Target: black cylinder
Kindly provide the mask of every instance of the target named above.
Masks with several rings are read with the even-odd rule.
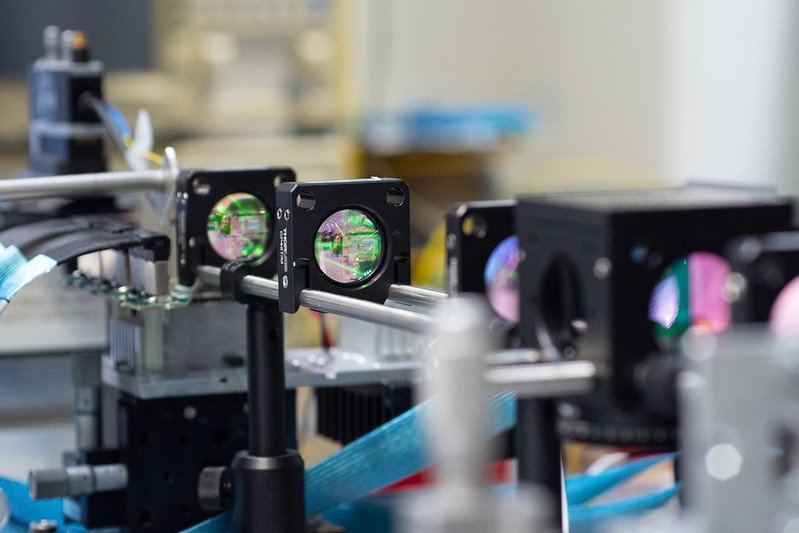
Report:
[[[653,414],[675,425],[677,424],[677,379],[684,367],[684,359],[671,353],[652,354],[647,360],[636,368],[635,380],[643,405]]]
[[[285,394],[283,316],[279,310],[277,302],[263,301],[247,305],[248,397],[249,455],[257,457],[267,457],[280,456],[286,453],[285,435]]]
[[[554,506],[551,527],[560,530],[562,518],[561,467],[561,444],[556,427],[556,406],[554,401],[539,399],[517,400],[517,422],[515,435],[518,475],[519,481],[536,485],[550,492]]]
[[[268,457],[255,457],[240,451],[232,461],[231,472],[234,493],[233,518],[234,530],[239,533],[253,533],[267,531],[275,533],[305,533],[304,464],[297,451],[290,450],[280,456]]]

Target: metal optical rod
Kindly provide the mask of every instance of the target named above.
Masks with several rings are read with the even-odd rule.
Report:
[[[152,170],[80,174],[0,180],[0,199],[30,198],[64,196],[78,196],[156,190],[166,190],[174,180],[172,171],[164,168]]]
[[[415,332],[426,332],[434,322],[431,317],[402,309],[387,307],[383,305],[344,296],[319,291],[304,289],[300,295],[300,303],[304,306],[322,312],[326,312]],[[242,288],[245,293],[273,300],[278,300],[278,282],[255,276],[245,276],[242,282]],[[208,266],[198,266],[197,274],[201,281],[212,286],[220,286],[220,268]]]
[[[408,285],[393,284],[389,290],[389,298],[395,301],[412,305],[434,305],[448,298],[448,294],[433,290],[415,287]]]
[[[583,394],[589,392],[594,388],[597,372],[595,365],[587,361],[564,361],[560,362],[523,364],[517,365],[510,365],[491,368],[486,371],[486,377],[490,384],[501,389],[514,391],[521,398],[537,398]]]

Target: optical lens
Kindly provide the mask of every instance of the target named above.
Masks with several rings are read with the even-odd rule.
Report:
[[[372,276],[378,268],[382,259],[383,243],[381,234],[375,221],[362,211],[355,209],[343,209],[332,214],[320,225],[315,238],[314,251],[316,260],[323,273],[332,280],[344,284],[355,284],[364,282]]]
[[[502,318],[513,323],[519,323],[519,299],[518,276],[519,252],[519,242],[517,236],[510,236],[502,241],[491,253],[485,267],[484,276],[487,297],[494,311]]]
[[[656,338],[663,347],[673,348],[679,338],[689,330],[717,333],[727,329],[731,320],[729,303],[724,293],[725,282],[730,270],[729,264],[722,258],[715,254],[707,252],[695,252],[674,262],[664,273],[653,291],[649,305],[649,318],[654,324]]]
[[[256,197],[247,193],[234,193],[226,196],[215,204],[208,217],[207,224],[207,233],[212,249],[223,258],[229,260],[237,260],[242,259],[255,260],[261,258],[266,252],[272,232],[272,218],[264,203]]]
[[[777,297],[771,309],[770,318],[771,329],[776,333],[782,335],[792,334],[793,335],[799,334],[799,278],[793,278],[781,291]]]

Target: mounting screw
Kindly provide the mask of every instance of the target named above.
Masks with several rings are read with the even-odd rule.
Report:
[[[593,266],[593,272],[595,277],[599,279],[603,279],[607,278],[610,274],[612,270],[612,263],[608,258],[604,257],[599,257],[595,262]]]
[[[198,497],[201,508],[205,511],[220,511],[232,507],[232,483],[229,471],[227,467],[206,467],[201,471],[198,484]]]

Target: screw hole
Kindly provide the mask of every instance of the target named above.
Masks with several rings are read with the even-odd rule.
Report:
[[[315,207],[316,201],[315,197],[312,193],[308,192],[300,192],[296,198],[296,203],[297,207],[303,210],[310,211]]]
[[[469,215],[463,219],[462,226],[462,230],[465,235],[474,237],[481,239],[485,237],[487,232],[487,223],[484,217],[480,215]]]
[[[397,207],[401,206],[405,201],[406,196],[404,191],[397,187],[391,187],[386,194],[386,200],[388,204],[392,206]]]
[[[192,188],[195,194],[201,196],[207,196],[210,192],[211,186],[207,178],[201,177],[196,177],[192,182]]]

